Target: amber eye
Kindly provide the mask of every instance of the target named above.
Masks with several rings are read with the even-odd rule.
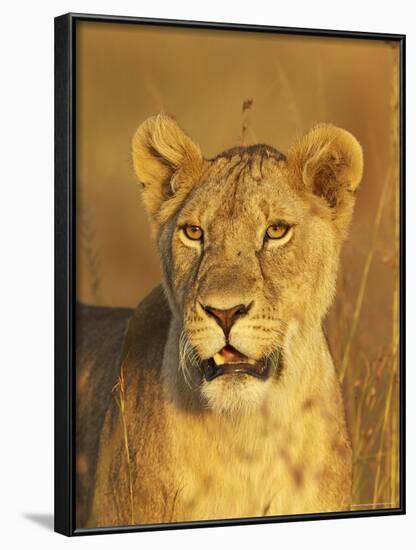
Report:
[[[185,235],[188,239],[196,241],[198,240],[202,240],[203,236],[203,231],[201,227],[194,225],[187,225],[183,227],[183,231]]]
[[[287,223],[283,222],[279,222],[269,226],[266,231],[266,237],[270,239],[280,239],[284,237],[288,232],[290,228],[290,227]]]

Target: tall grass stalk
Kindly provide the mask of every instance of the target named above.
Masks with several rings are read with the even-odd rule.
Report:
[[[112,391],[116,392],[115,400],[119,409],[122,423],[123,433],[123,438],[126,458],[127,468],[128,484],[130,507],[130,523],[135,524],[134,513],[134,503],[133,480],[132,468],[128,434],[125,402],[126,404],[125,393],[124,366],[124,360],[121,365],[119,378]]]
[[[382,468],[382,456],[386,446],[386,439],[389,431],[389,461],[386,461],[385,477],[392,506],[398,506],[397,498],[398,462],[398,418],[399,404],[397,398],[397,378],[399,339],[399,319],[400,297],[399,264],[400,229],[399,222],[400,200],[398,183],[399,179],[399,147],[398,140],[399,128],[398,124],[399,118],[398,108],[399,102],[399,76],[397,63],[394,63],[393,80],[391,100],[391,106],[393,113],[391,129],[391,162],[394,172],[393,184],[391,190],[393,198],[393,213],[392,217],[394,240],[393,275],[394,273],[392,312],[392,329],[390,377],[386,401],[385,412],[377,460],[376,474],[373,497],[373,503],[377,502],[381,492],[380,483]]]
[[[348,334],[342,358],[339,374],[341,382],[343,382],[350,359],[351,348],[360,318],[364,298],[367,286],[369,272],[377,245],[377,239],[385,203],[391,182],[391,168],[387,173],[380,197],[373,226],[372,237],[371,243],[367,253],[360,280],[358,292],[355,304]]]
[[[83,193],[79,191],[78,206],[78,213],[79,219],[78,223],[80,228],[80,239],[81,249],[84,254],[88,274],[94,303],[97,305],[102,303],[101,280],[99,256],[96,247],[96,238],[92,216],[85,197]],[[82,191],[82,184],[78,187]]]

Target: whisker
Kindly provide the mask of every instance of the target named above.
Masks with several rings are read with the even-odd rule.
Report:
[[[188,336],[185,330],[183,330],[180,335],[179,340],[179,367],[184,377],[185,382],[190,389],[194,389],[194,384],[192,382],[190,374],[189,367],[198,368],[198,370],[201,370],[201,360],[197,351],[191,344],[189,340]]]

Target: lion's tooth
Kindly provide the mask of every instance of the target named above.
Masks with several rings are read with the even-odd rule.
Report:
[[[225,363],[224,359],[220,353],[216,353],[213,357],[214,361],[216,364],[217,365],[223,365]]]
[[[247,360],[247,364],[248,363],[252,365],[255,365],[256,364],[256,360],[248,358]]]

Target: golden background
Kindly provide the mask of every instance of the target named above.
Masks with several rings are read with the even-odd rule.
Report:
[[[398,84],[399,48],[394,42],[144,26],[125,24],[82,22],[77,23],[77,299],[86,303],[134,307],[160,280],[159,258],[151,240],[130,158],[130,142],[135,129],[146,118],[162,110],[173,114],[187,133],[198,142],[207,158],[238,144],[267,143],[283,152],[316,122],[330,122],[353,132],[364,148],[365,170],[348,242],[344,246],[335,303],[325,323],[330,347],[342,380],[349,427],[354,448],[354,509],[399,507],[398,440],[399,222],[399,155]]]

